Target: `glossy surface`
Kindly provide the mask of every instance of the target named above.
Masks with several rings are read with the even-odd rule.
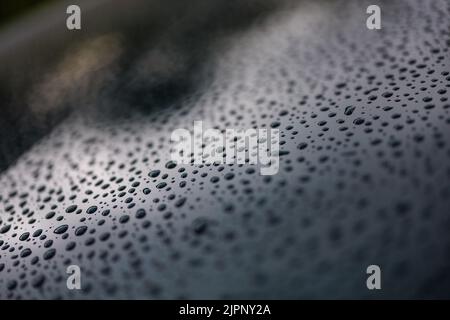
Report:
[[[69,92],[68,98],[75,106],[72,113],[0,175],[0,298],[416,298],[449,297],[450,290],[450,111],[450,2],[444,1],[383,1],[382,31],[369,31],[365,26],[367,4],[362,1],[306,2],[281,10],[238,33],[223,37],[212,49],[210,60],[189,70],[188,83],[195,83],[192,89],[162,86],[174,100],[145,95],[147,86],[160,93],[148,78],[160,82],[166,75],[175,85],[186,72],[179,57],[149,49],[132,60],[128,75],[114,72],[122,43],[113,37],[102,38],[93,45],[107,56],[106,73],[91,75],[88,89],[76,82],[81,94],[70,85],[54,92]],[[250,166],[169,166],[170,134],[175,128],[192,128],[194,120],[203,120],[208,126],[222,128],[275,127],[281,129],[281,171],[273,177],[261,176]],[[377,263],[382,268],[382,291],[366,290],[366,266]],[[66,267],[72,263],[81,266],[83,291],[66,289]],[[140,90],[124,90],[128,96],[119,102],[108,87],[127,76],[129,86]],[[150,61],[166,62],[157,77]],[[43,103],[58,103],[49,96]]]

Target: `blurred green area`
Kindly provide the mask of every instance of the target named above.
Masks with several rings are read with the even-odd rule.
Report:
[[[58,0],[0,0],[0,27],[2,27],[7,24],[8,24],[22,16],[43,6],[45,6],[49,3],[57,1]]]

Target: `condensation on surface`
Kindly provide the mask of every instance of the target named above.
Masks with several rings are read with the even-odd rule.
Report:
[[[450,3],[444,0],[426,1],[384,1],[381,31],[370,31],[365,26],[367,4],[358,1],[309,3],[275,15],[243,33],[225,38],[209,63],[200,70],[201,85],[161,109],[146,111],[131,105],[128,112],[99,112],[94,105],[81,107],[18,159],[0,176],[0,298],[418,298],[449,297],[450,239],[450,100]],[[280,172],[275,176],[261,176],[253,165],[174,165],[170,160],[170,133],[177,128],[192,129],[195,120],[202,120],[206,126],[217,128],[278,128],[281,133]],[[373,263],[382,269],[382,291],[366,290],[366,268]],[[66,267],[73,264],[81,266],[82,291],[66,289]],[[108,93],[102,92],[104,104],[108,105]]]

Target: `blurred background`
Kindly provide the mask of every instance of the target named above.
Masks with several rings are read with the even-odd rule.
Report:
[[[252,0],[247,2],[217,0],[209,1],[139,1],[101,0],[76,2],[82,9],[82,31],[69,31],[66,27],[66,8],[72,1],[2,1],[0,13],[0,96],[2,106],[0,168],[4,169],[19,155],[63,119],[73,107],[84,108],[89,103],[83,99],[97,99],[91,102],[98,111],[107,104],[108,111],[126,111],[132,105],[142,109],[153,101],[162,104],[173,101],[192,87],[199,79],[194,80],[197,69],[207,62],[211,53],[219,41],[228,35],[247,28],[282,5],[284,1],[271,1]],[[111,98],[105,103],[101,94],[114,95],[115,106],[110,106]],[[136,68],[142,68],[140,77],[135,72]],[[104,92],[92,98],[92,92]],[[142,65],[137,67],[136,60]]]

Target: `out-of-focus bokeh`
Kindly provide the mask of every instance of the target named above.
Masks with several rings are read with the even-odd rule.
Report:
[[[70,31],[66,29],[66,9],[71,1],[24,1],[16,3],[6,1],[4,15],[10,18],[9,23],[0,30],[0,96],[2,115],[0,119],[0,170],[4,169],[38,139],[47,133],[76,107],[102,112],[105,106],[109,112],[127,112],[134,108],[147,110],[156,103],[161,106],[176,99],[200,83],[194,79],[221,40],[234,33],[244,30],[259,20],[274,12],[283,5],[283,1],[272,1],[252,0],[243,5],[238,1],[225,1],[221,0],[205,1],[197,0],[189,1],[163,0],[139,1],[101,0],[91,1],[82,0],[77,2],[82,8],[82,31]]]

